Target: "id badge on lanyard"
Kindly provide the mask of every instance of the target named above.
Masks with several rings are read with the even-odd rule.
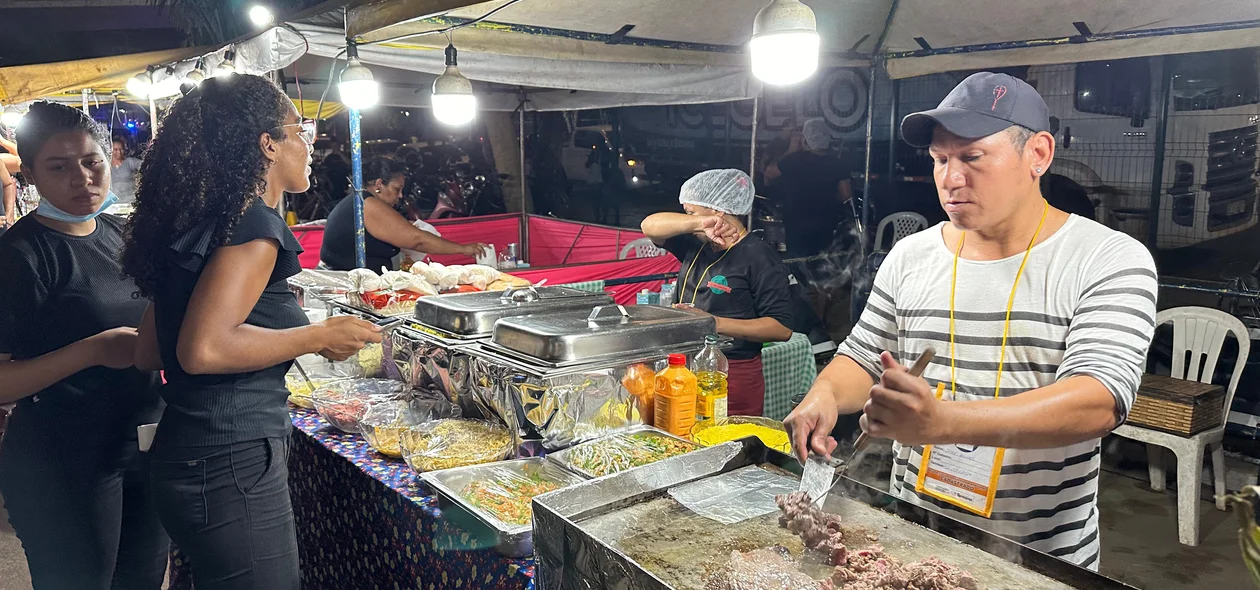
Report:
[[[925,445],[915,488],[918,493],[923,494],[987,518],[991,516],[999,478],[1003,464],[1004,448],[949,444],[945,445]],[[938,383],[936,394],[939,400],[943,393],[944,383]]]

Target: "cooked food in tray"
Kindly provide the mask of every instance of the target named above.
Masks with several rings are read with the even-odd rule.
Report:
[[[512,449],[512,437],[505,427],[491,422],[467,419],[444,419],[430,422],[410,428],[401,435],[401,450],[408,465],[417,472],[430,471],[492,462],[502,460]]]
[[[698,448],[695,444],[651,430],[644,430],[639,432],[615,434],[576,446],[563,455],[563,462],[572,469],[592,477],[599,477],[652,463],[689,452]]]

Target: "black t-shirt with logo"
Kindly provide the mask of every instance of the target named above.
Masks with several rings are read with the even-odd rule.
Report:
[[[716,251],[689,233],[668,239],[662,246],[682,263],[673,303],[685,303],[716,316],[732,319],[774,318],[786,327],[791,325],[791,304],[788,269],[776,252],[756,236],[748,236],[727,251]],[[762,343],[736,340],[732,349],[725,353],[730,360],[748,360],[760,355]]]

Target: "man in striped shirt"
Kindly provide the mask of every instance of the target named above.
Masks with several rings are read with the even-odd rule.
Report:
[[[830,454],[837,444],[828,436],[839,414],[863,411],[862,426],[871,436],[893,439],[896,455],[891,484],[892,494],[1085,567],[1097,569],[1099,552],[1097,497],[1101,438],[1123,422],[1136,394],[1154,327],[1157,282],[1152,257],[1138,241],[1090,220],[1048,207],[1039,191],[1039,180],[1053,160],[1055,146],[1044,101],[1029,85],[1010,76],[982,72],[966,79],[935,109],[905,117],[901,133],[909,144],[930,149],[939,199],[950,221],[897,242],[878,271],[866,309],[836,356],[786,422],[800,459],[809,451]],[[925,445],[1006,448],[988,518],[916,491]],[[906,368],[930,347],[937,355],[921,377],[911,377]],[[943,384],[944,400],[936,399],[937,384]]]

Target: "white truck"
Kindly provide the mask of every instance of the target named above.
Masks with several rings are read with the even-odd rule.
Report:
[[[570,182],[598,185],[602,183],[601,171],[598,163],[587,164],[592,152],[597,149],[605,149],[611,146],[610,134],[613,130],[610,125],[575,126],[562,151],[562,165]],[[623,149],[619,155],[619,166],[626,180],[626,188],[633,189],[648,183],[643,162],[632,157],[627,157]]]

